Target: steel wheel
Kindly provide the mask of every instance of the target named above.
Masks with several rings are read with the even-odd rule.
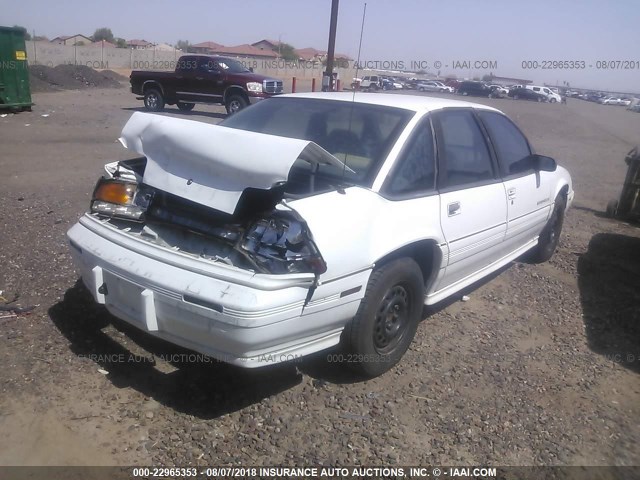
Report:
[[[407,325],[409,321],[409,307],[410,301],[409,294],[405,288],[401,285],[395,285],[386,294],[382,300],[375,319],[374,332],[373,338],[376,351],[381,354],[388,353],[394,349],[400,341],[406,330]]]
[[[424,284],[421,269],[412,258],[400,258],[381,265],[373,272],[369,280],[366,291],[355,316],[345,327],[341,340],[342,347],[348,354],[349,361],[346,366],[365,376],[372,377],[382,374],[398,363],[408,348],[415,334],[422,311],[424,292]]]

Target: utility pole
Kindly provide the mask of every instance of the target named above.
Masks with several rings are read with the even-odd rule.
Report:
[[[333,70],[335,50],[335,40],[337,27],[338,5],[340,0],[332,0],[329,37],[325,77],[323,80],[323,90],[332,91],[333,89]]]

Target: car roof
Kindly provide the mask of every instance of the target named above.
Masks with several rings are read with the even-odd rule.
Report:
[[[368,104],[400,108],[417,112],[425,112],[439,110],[445,108],[463,107],[481,109],[503,113],[496,109],[485,105],[464,101],[440,97],[435,97],[412,95],[381,93],[357,92],[307,92],[305,93],[300,93],[280,95],[278,97],[302,98],[330,100],[361,103]]]

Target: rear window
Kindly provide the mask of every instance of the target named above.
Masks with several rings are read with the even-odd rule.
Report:
[[[346,164],[352,172],[332,166],[321,165],[318,174],[332,177],[343,178],[346,182],[367,186],[371,185],[381,165],[414,112],[398,108],[341,101],[284,97],[275,97],[260,102],[225,119],[220,125],[261,133],[313,141]],[[308,169],[306,163],[297,168]]]

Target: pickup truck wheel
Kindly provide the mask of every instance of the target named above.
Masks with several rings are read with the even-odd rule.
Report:
[[[165,102],[161,92],[157,89],[152,88],[145,91],[144,96],[144,104],[147,109],[151,111],[160,111],[165,107]]]
[[[355,316],[344,329],[342,340],[342,345],[348,356],[348,366],[357,373],[369,377],[374,377],[382,374],[397,364],[408,348],[415,334],[421,316],[424,296],[424,285],[421,270],[414,260],[407,258],[402,258],[386,264],[373,272],[369,281],[365,295]]]
[[[195,107],[195,103],[191,103],[179,102],[177,104],[178,109],[182,111],[191,111]]]
[[[558,101],[554,98],[552,98],[548,101],[550,101],[550,103],[555,103]]]
[[[226,102],[226,109],[228,114],[230,115],[239,111],[247,106],[248,104],[247,100],[243,96],[236,94],[229,96]]]
[[[531,253],[530,261],[534,263],[543,263],[549,260],[553,255],[557,247],[562,229],[566,205],[566,200],[563,194],[559,194],[556,198],[551,216],[546,225],[540,234],[538,244]]]

